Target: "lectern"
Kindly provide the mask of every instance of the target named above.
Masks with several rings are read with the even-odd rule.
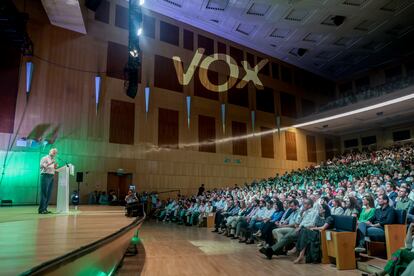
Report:
[[[59,174],[58,173],[57,198],[57,213],[64,214],[68,214],[69,212],[69,175],[74,175],[74,167],[72,164],[68,164],[56,170]]]

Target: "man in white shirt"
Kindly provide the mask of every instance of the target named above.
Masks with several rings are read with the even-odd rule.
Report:
[[[47,214],[51,213],[47,209],[50,199],[53,187],[54,177],[55,171],[58,165],[55,159],[58,152],[56,148],[52,148],[47,156],[43,157],[40,162],[40,168],[41,176],[40,174],[41,194],[40,201],[38,211],[39,214]]]

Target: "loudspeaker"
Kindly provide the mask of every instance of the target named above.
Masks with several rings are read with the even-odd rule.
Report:
[[[76,182],[81,183],[79,182],[83,182],[83,172],[77,172],[76,177]]]
[[[103,0],[86,0],[85,2],[85,6],[89,9],[95,12],[96,12],[97,8],[98,8],[102,1]]]

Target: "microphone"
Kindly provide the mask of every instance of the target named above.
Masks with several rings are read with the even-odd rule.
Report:
[[[69,167],[69,163],[65,160],[57,156],[56,157],[57,159],[65,163],[66,166]]]

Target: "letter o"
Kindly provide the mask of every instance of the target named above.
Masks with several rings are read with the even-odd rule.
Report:
[[[238,79],[239,73],[239,68],[235,60],[230,56],[223,54],[217,54],[208,56],[203,60],[200,66],[199,71],[199,79],[203,86],[209,90],[216,92],[224,92],[228,90],[235,85]],[[220,60],[226,62],[229,67],[230,71],[229,80],[222,84],[218,85],[213,84],[209,81],[207,72],[209,67],[212,63]]]

